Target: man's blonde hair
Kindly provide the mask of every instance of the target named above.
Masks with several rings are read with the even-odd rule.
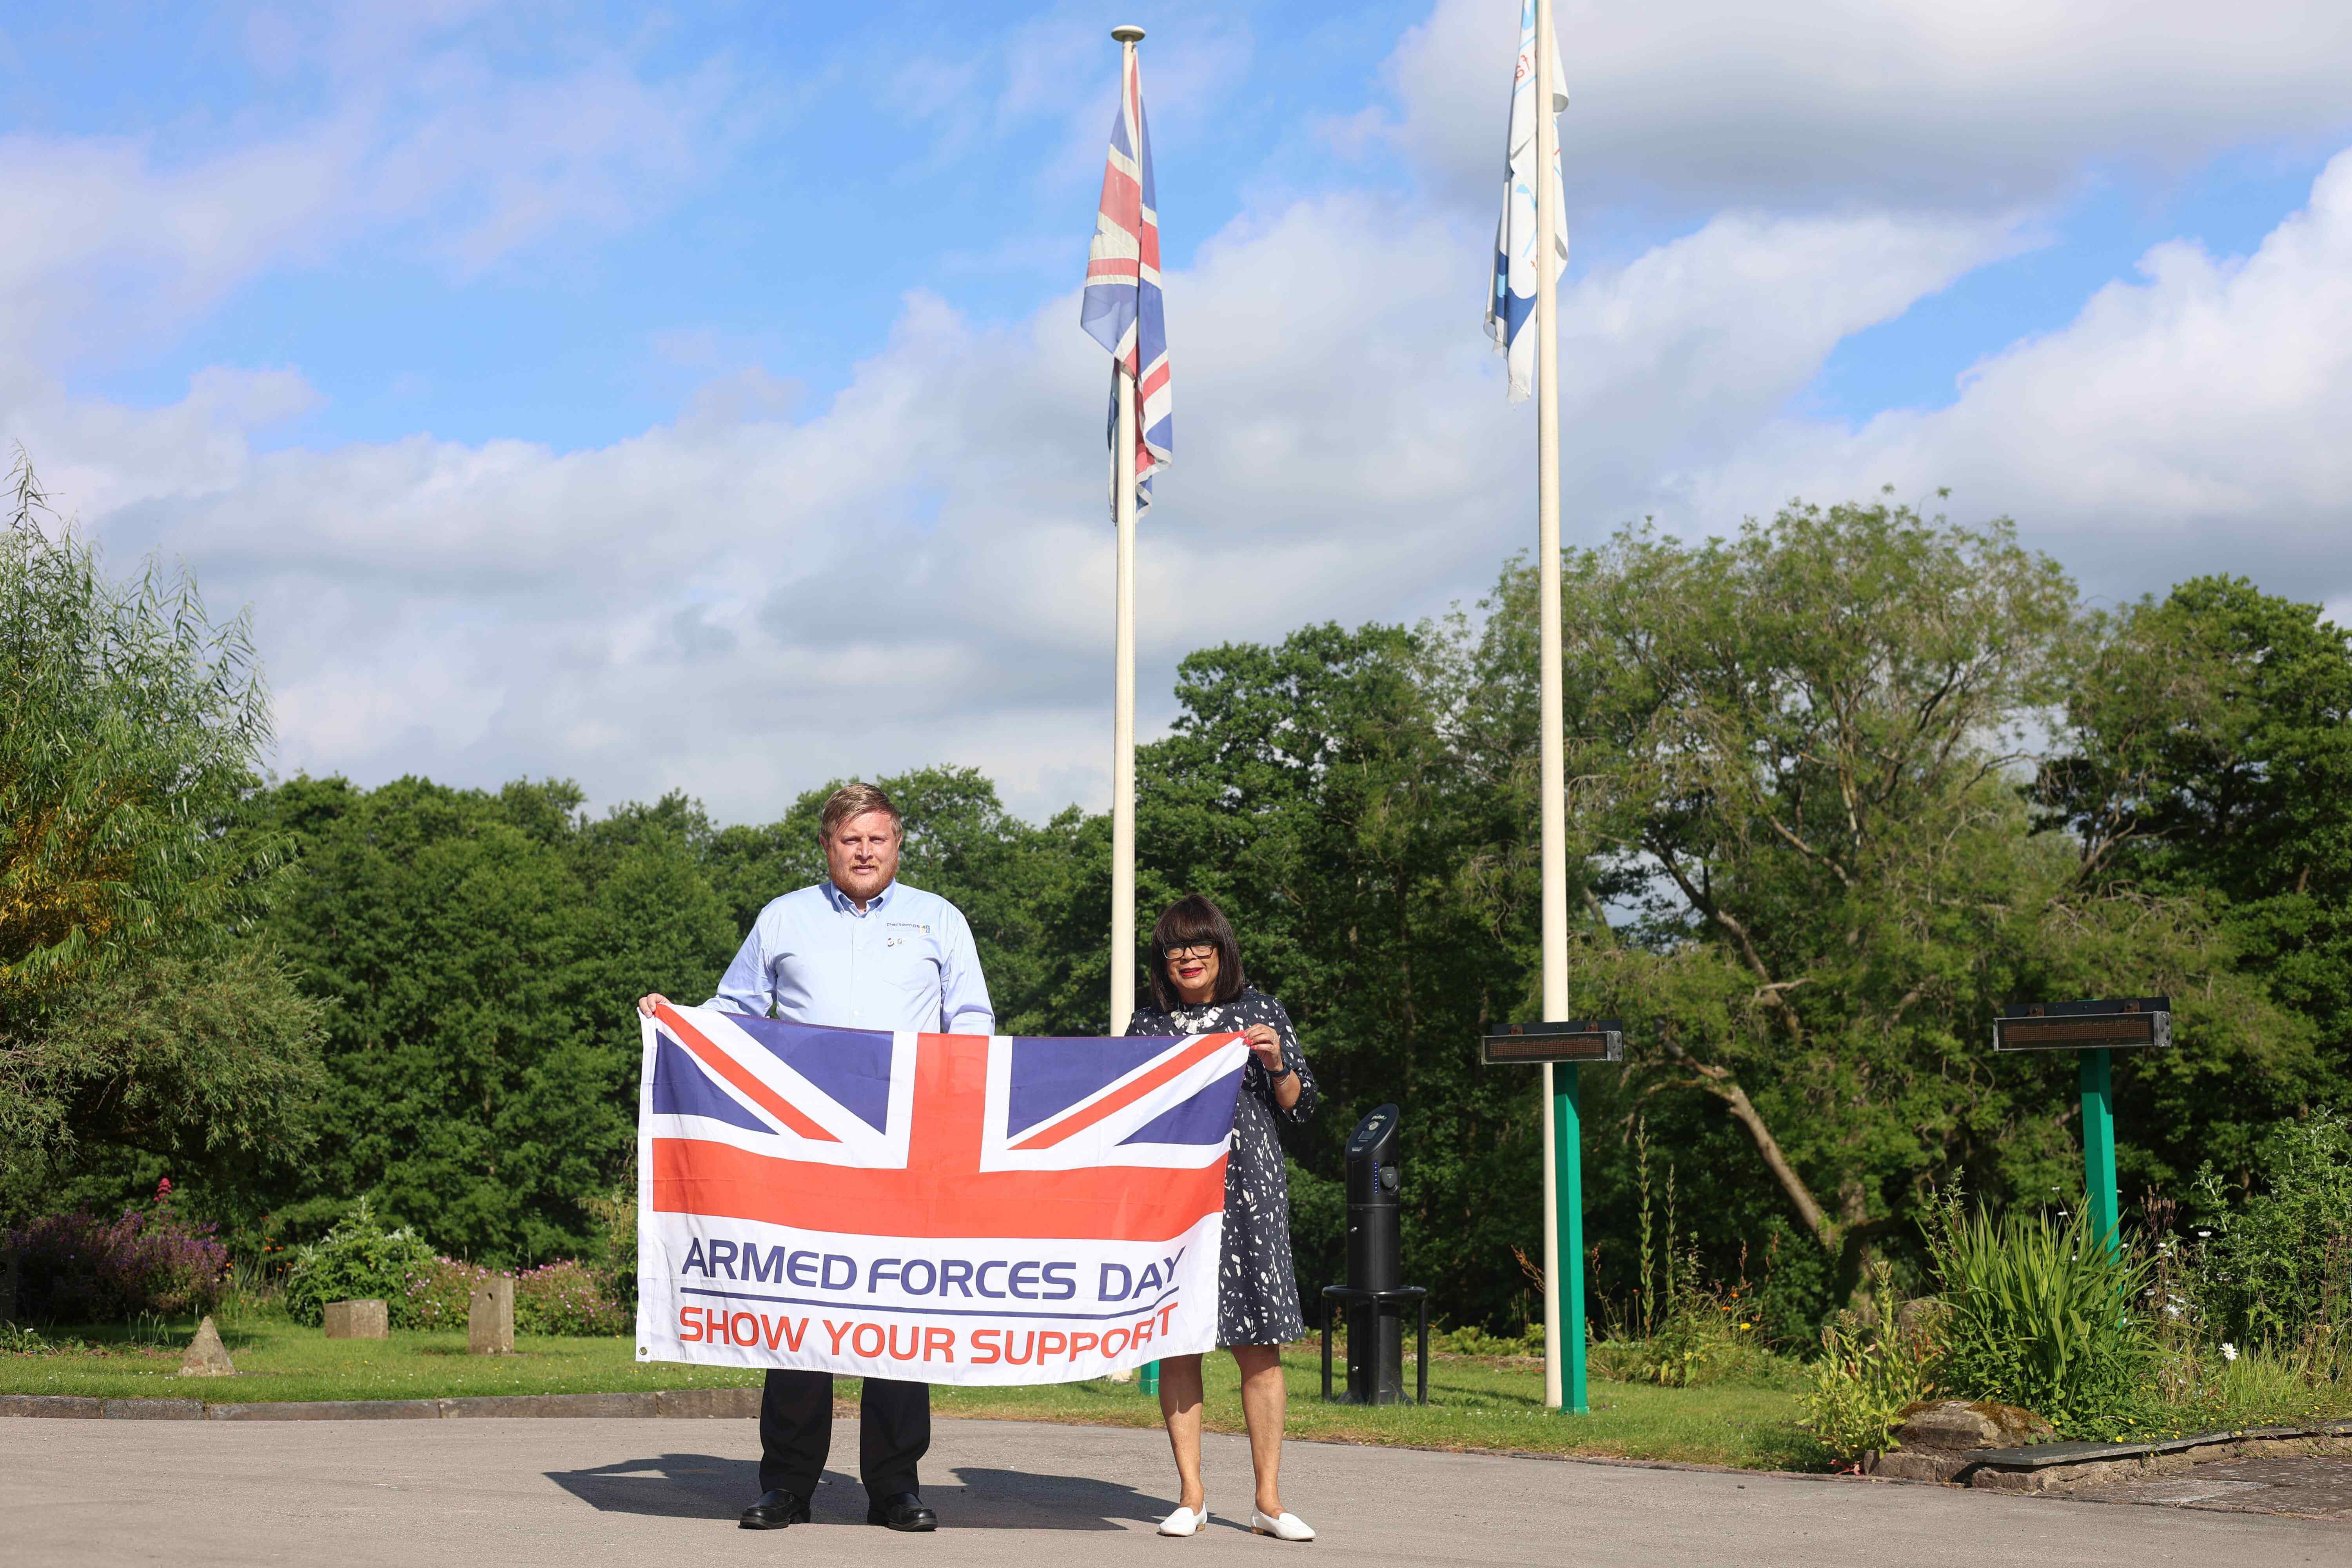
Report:
[[[853,781],[839,787],[828,797],[822,809],[820,820],[820,842],[828,843],[843,823],[867,813],[877,811],[887,814],[899,836],[903,837],[903,818],[898,807],[886,792],[878,786],[860,781]]]

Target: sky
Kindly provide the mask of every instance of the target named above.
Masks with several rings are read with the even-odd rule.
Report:
[[[1139,718],[1146,738],[1171,721],[1174,665],[1191,649],[1332,620],[1410,622],[1475,602],[1534,537],[1532,405],[1510,405],[1481,321],[1500,180],[1518,0],[1328,4],[495,5],[462,0],[197,5],[18,0],[0,20],[0,445],[21,442],[54,498],[126,572],[150,552],[193,572],[217,614],[247,606],[277,709],[276,773],[493,786],[518,776],[573,778],[599,807],[683,789],[723,821],[768,821],[825,780],[944,763],[981,767],[1024,816],[1108,804],[1112,549],[1105,491],[1106,357],[1078,329],[1078,296],[1116,91],[1115,22],[1139,23],[1164,244],[1177,447],[1139,542]],[[2220,571],[2352,615],[2352,7],[2333,0],[1558,0],[1571,247],[1560,310],[1564,535],[1582,545],[1643,517],[1685,538],[1727,533],[1787,502],[1895,496],[1971,525],[2005,515],[2105,603]]]

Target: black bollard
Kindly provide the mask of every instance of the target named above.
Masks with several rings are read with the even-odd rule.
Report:
[[[1402,1285],[1398,1152],[1399,1107],[1387,1103],[1360,1121],[1347,1144],[1348,1276],[1352,1289],[1374,1292],[1395,1292]],[[1402,1321],[1393,1307],[1384,1311],[1377,1300],[1364,1300],[1348,1307],[1347,1397],[1353,1404],[1395,1404],[1402,1400]]]

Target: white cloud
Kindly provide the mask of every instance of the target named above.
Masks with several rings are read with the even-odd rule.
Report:
[[[2012,512],[2032,543],[2051,551],[2101,593],[2142,592],[2203,570],[2250,574],[2270,590],[2343,605],[2352,590],[2352,150],[2335,157],[2316,181],[2307,207],[2282,222],[2250,258],[2229,261],[2179,241],[2157,247],[2142,259],[2140,279],[2106,285],[2064,329],[2020,342],[1974,366],[1954,405],[1937,412],[1889,411],[1858,429],[1786,421],[1749,433],[1736,458],[1671,482],[1680,517],[1722,519],[1796,491],[1824,497],[1858,493],[1889,481],[1912,496],[1951,485],[1958,513]]]
[[[932,296],[909,298],[888,341],[826,407],[790,423],[757,387],[614,446],[561,455],[524,442],[402,441],[257,455],[236,424],[284,411],[299,383],[223,374],[153,414],[61,402],[22,425],[37,458],[121,551],[160,546],[191,560],[216,601],[251,600],[279,702],[282,766],[377,779],[407,771],[483,784],[524,772],[578,775],[604,800],[688,787],[729,816],[759,817],[824,776],[950,760],[985,766],[1027,811],[1105,792],[1110,552],[1099,433],[1106,367],[1066,296],[1011,328],[977,328]],[[1147,715],[1164,715],[1173,659],[1215,640],[1276,637],[1314,618],[1408,617],[1488,586],[1504,555],[1528,543],[1530,419],[1506,404],[1477,319],[1485,237],[1369,197],[1328,197],[1235,223],[1170,283],[1180,458],[1147,524],[1141,596]],[[1657,465],[1716,455],[1802,387],[1832,345],[2014,243],[2005,225],[1874,216],[1780,221],[1734,215],[1572,290],[1564,381],[1573,516],[1612,522],[1639,502]]]
[[[705,167],[730,133],[724,77],[649,81],[616,54],[580,58],[537,84],[489,76],[448,13],[360,6],[335,27],[264,39],[288,70],[325,68],[339,86],[332,117],[169,159],[150,142],[0,142],[0,197],[34,220],[0,263],[0,435],[25,439],[53,489],[124,552],[159,547],[194,564],[216,605],[250,600],[278,701],[283,767],[489,784],[521,773],[572,774],[605,801],[686,787],[729,818],[761,818],[824,777],[950,760],[982,766],[1030,813],[1107,795],[1110,552],[1100,434],[1107,369],[1066,296],[1010,326],[979,327],[932,294],[909,296],[885,342],[821,407],[757,370],[714,379],[680,418],[599,448],[411,438],[265,454],[252,436],[315,397],[298,368],[208,370],[170,407],[140,410],[68,396],[62,368],[112,334],[152,338],[273,264],[357,240],[408,245],[463,275],[557,226],[625,224]],[[2339,159],[2302,216],[2241,266],[2166,247],[2063,330],[1994,354],[1946,411],[1885,416],[1857,431],[1787,416],[1835,344],[2032,238],[2020,215],[2093,159],[2122,149],[2186,160],[2247,138],[2308,134],[2340,117],[2346,29],[2338,8],[2242,6],[2223,24],[2168,0],[2133,5],[2127,58],[2083,30],[2120,5],[1802,5],[1769,13],[1685,0],[1662,12],[1562,6],[1579,100],[1572,141],[1601,165],[1713,215],[1626,262],[1586,268],[1563,298],[1564,454],[1570,535],[1590,539],[1644,510],[1713,531],[1782,499],[1957,484],[1956,514],[2016,511],[2032,542],[2136,591],[2210,563],[2352,604],[2340,546],[2352,379],[2352,166]],[[1533,535],[1529,411],[1507,406],[1479,324],[1488,239],[1479,214],[1349,194],[1269,205],[1226,226],[1170,284],[1179,459],[1146,526],[1142,582],[1145,717],[1164,720],[1173,659],[1223,638],[1272,639],[1312,619],[1408,618],[1479,592]],[[1405,141],[1483,207],[1511,14],[1492,48],[1467,8],[1446,0],[1394,58]],[[1021,75],[971,116],[1038,115],[1059,35],[1031,34]],[[1172,52],[1153,56],[1154,104],[1214,96]],[[1068,157],[1098,166],[1105,109],[1070,121]],[[658,346],[689,365],[720,346],[682,337]]]
[[[1757,204],[1856,200],[1910,207],[1932,202],[1995,211],[2065,191],[2098,159],[2179,168],[2251,142],[2332,137],[2352,125],[2352,8],[2334,0],[1661,0],[1643,5],[1560,0],[1557,26],[1573,104],[1563,123],[1564,170],[1572,200]],[[1438,0],[1427,20],[1404,36],[1388,68],[1402,112],[1395,134],[1448,190],[1485,202],[1500,174],[1504,115],[1518,8],[1497,0]]]

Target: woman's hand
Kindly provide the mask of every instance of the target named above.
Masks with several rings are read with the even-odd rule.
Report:
[[[638,999],[637,1007],[642,1015],[649,1017],[654,1016],[656,1005],[669,1005],[669,999],[659,994],[649,994]]]
[[[1262,1066],[1270,1073],[1280,1071],[1285,1067],[1280,1037],[1272,1026],[1262,1024],[1250,1026],[1244,1033],[1244,1038]]]

